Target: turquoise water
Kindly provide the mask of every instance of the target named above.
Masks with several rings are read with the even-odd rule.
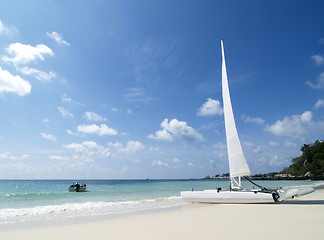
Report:
[[[214,189],[220,187],[224,189],[228,188],[229,183],[228,179],[219,179],[217,180],[83,180],[87,185],[87,191],[83,193],[69,193],[68,187],[76,181],[72,180],[0,180],[0,224],[36,220],[52,219],[66,217],[72,217],[102,215],[122,214],[145,210],[179,206],[183,204],[180,195],[180,191]],[[316,182],[304,181],[258,181],[259,184],[269,187],[287,187],[316,184]],[[243,181],[244,188],[253,188],[247,181]]]

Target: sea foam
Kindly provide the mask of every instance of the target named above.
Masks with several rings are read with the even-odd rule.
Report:
[[[103,215],[112,215],[129,213],[146,210],[150,210],[171,207],[177,206],[181,205],[181,198],[178,196],[172,196],[172,197],[152,199],[117,201],[104,202],[102,201],[94,202],[72,203],[68,203],[57,205],[40,206],[24,208],[10,208],[0,209],[0,224],[38,220],[53,219],[58,218]]]

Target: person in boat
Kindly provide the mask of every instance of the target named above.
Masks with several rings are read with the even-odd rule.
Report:
[[[76,191],[79,192],[80,188],[80,184],[78,183],[76,183]]]

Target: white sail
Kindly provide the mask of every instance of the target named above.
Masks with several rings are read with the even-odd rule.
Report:
[[[239,177],[239,181],[241,176],[247,176],[251,174],[242,149],[238,135],[234,119],[228,84],[226,68],[224,51],[223,40],[221,40],[222,56],[222,88],[223,102],[225,125],[228,155],[231,183],[235,177]],[[240,181],[234,184],[240,188],[241,186]]]
[[[211,190],[195,191],[194,190],[181,192],[181,196],[183,200],[190,202],[222,203],[254,203],[279,202],[301,196],[315,191],[314,187],[290,188],[286,189],[278,188],[267,188],[254,183],[248,179],[252,183],[260,189],[242,189],[241,184],[241,177],[250,175],[250,171],[244,156],[237,132],[231,103],[226,70],[224,51],[223,41],[221,41],[222,55],[222,85],[223,101],[225,124],[227,144],[230,173],[230,180],[231,186],[229,190],[223,190],[219,188]]]

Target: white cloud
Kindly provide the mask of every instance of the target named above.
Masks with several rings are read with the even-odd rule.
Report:
[[[149,149],[149,151],[154,152],[158,152],[161,150],[159,149],[161,148],[157,147],[150,146]]]
[[[69,149],[73,149],[77,151],[82,151],[84,150],[84,146],[82,144],[78,143],[73,143],[69,144],[63,145],[63,147]]]
[[[245,123],[251,123],[262,124],[266,121],[264,119],[256,117],[252,118],[254,117],[250,117],[248,116],[242,115],[241,118]]]
[[[51,38],[55,40],[58,44],[62,44],[68,46],[70,46],[70,44],[63,39],[63,35],[59,33],[53,31],[52,33],[46,32],[46,35]]]
[[[25,179],[27,178],[22,176],[30,175],[29,176],[29,178],[31,178],[37,174],[37,170],[33,167],[29,165],[28,165],[24,162],[20,161],[22,162],[16,162],[4,164],[0,164],[0,173],[2,177],[7,176],[9,177],[7,178],[11,178],[14,176],[16,179],[18,175],[19,177],[17,178],[21,178]]]
[[[149,97],[144,94],[145,89],[143,88],[129,88],[128,90],[127,88],[127,93],[123,95],[126,99],[127,101],[132,102],[148,102],[156,100],[158,98],[153,97]]]
[[[6,31],[6,28],[0,19],[0,34],[1,34]]]
[[[17,156],[13,155],[9,152],[3,152],[5,153],[0,153],[0,159],[5,160],[23,160],[29,158],[29,155],[27,154],[22,154],[21,156]]]
[[[309,81],[306,82],[307,85],[315,89],[320,89],[324,87],[324,72],[322,72],[318,78],[317,81],[318,82],[314,84],[313,82]]]
[[[189,167],[194,167],[194,164],[191,162],[190,162],[186,165]]]
[[[55,141],[57,140],[55,136],[51,134],[43,133],[41,133],[41,137],[48,140]]]
[[[117,142],[113,143],[112,142],[108,142],[107,145],[114,148],[118,151],[120,152],[131,153],[135,153],[144,149],[145,147],[141,142],[137,141],[129,140],[125,147],[123,147],[122,143]]]
[[[25,66],[22,66],[38,60],[44,61],[46,55],[55,56],[53,52],[50,48],[43,44],[39,44],[35,46],[28,45],[20,43],[12,43],[6,48],[6,52],[11,56],[2,56],[2,60],[6,62],[11,63],[16,67],[16,70],[25,75],[32,76],[41,81],[46,82],[51,82],[52,78],[56,78],[56,73],[51,71],[47,73],[38,69]]]
[[[173,163],[177,163],[176,164],[181,162],[181,160],[177,158],[174,158],[173,161]]]
[[[271,160],[270,158],[269,165],[272,166],[280,166],[284,164],[282,163],[284,163],[282,158],[276,155],[277,156],[274,156]]]
[[[84,114],[84,118],[90,121],[107,121],[107,119],[96,113],[92,112],[85,112]]]
[[[84,104],[76,101],[74,100],[65,93],[61,96],[61,101],[65,103],[71,104],[80,105],[84,106]]]
[[[300,118],[302,122],[310,122],[313,116],[313,114],[309,111],[305,111],[304,113],[300,115]]]
[[[252,151],[255,155],[256,154],[262,152],[262,148],[259,146],[255,146]]]
[[[203,136],[190,126],[188,126],[186,122],[180,121],[176,120],[178,119],[172,119],[169,123],[168,119],[164,119],[164,120],[161,124],[162,130],[160,130],[156,131],[155,135],[152,134],[148,135],[148,138],[157,140],[172,141],[174,136],[175,137],[182,139],[180,140],[187,141],[204,141]]]
[[[297,146],[297,144],[290,141],[285,141],[284,144],[284,146],[289,147],[291,147],[296,148]]]
[[[323,99],[319,99],[316,103],[314,107],[316,109],[323,107],[324,107],[324,100]]]
[[[219,101],[214,99],[208,98],[207,102],[204,103],[199,109],[197,113],[197,115],[202,116],[206,116],[221,115],[223,114],[223,110],[221,106]]]
[[[128,93],[124,94],[124,97],[128,98],[137,97],[142,97],[144,94],[144,88],[129,88],[128,87],[127,92]]]
[[[97,143],[93,141],[84,141],[83,144],[86,148],[91,149],[98,148],[99,145]]]
[[[127,145],[123,150],[123,151],[128,152],[134,153],[142,150],[145,148],[143,144],[141,142],[137,141],[128,141]]]
[[[29,75],[33,76],[37,79],[44,82],[51,82],[52,80],[52,78],[56,78],[56,73],[51,71],[48,73],[44,72],[34,68],[30,68],[25,66],[25,67],[19,69],[20,72],[25,75]]]
[[[70,159],[68,157],[59,155],[50,155],[49,158],[50,160],[61,161],[67,161]]]
[[[114,142],[108,142],[107,145],[117,149],[122,149],[123,148],[122,143],[117,142],[113,143]]]
[[[43,122],[45,127],[49,127],[50,120],[48,118],[44,118],[46,119],[43,119]]]
[[[148,138],[156,140],[159,140],[172,142],[173,140],[173,138],[169,132],[164,129],[162,130],[160,130],[156,131],[155,135],[152,134],[148,135]]]
[[[65,148],[69,149],[74,150],[74,155],[73,153],[72,159],[75,159],[79,161],[86,162],[93,162],[95,159],[100,158],[108,158],[112,156],[112,155],[108,148],[105,147],[100,145],[93,141],[85,141],[81,143],[72,143],[64,145],[62,146]]]
[[[313,114],[309,111],[305,111],[305,112],[299,115],[286,116],[283,120],[278,120],[273,124],[269,126],[266,126],[265,130],[268,131],[277,136],[284,136],[296,138],[303,138],[314,132],[318,133],[320,132],[324,132],[324,122],[316,122],[312,121]]]
[[[8,32],[8,28],[3,24],[1,20],[0,21],[0,34],[6,34],[4,33]]]
[[[16,65],[23,64],[27,64],[31,62],[33,62],[37,60],[44,60],[44,56],[47,55],[54,56],[53,52],[50,48],[43,44],[39,44],[35,46],[27,45],[19,43],[12,43],[6,48],[6,52],[11,55],[12,55],[12,57],[4,56],[2,56],[2,60],[6,62],[10,62]]]
[[[61,97],[62,102],[67,103],[73,103],[73,102],[72,98],[68,97],[67,94],[63,94]]]
[[[21,96],[22,96],[26,95],[30,93],[32,87],[30,83],[19,76],[15,76],[6,70],[3,70],[0,66],[0,93],[10,92],[15,93]]]
[[[73,117],[75,116],[71,113],[67,111],[66,111],[64,107],[58,107],[58,111],[60,112],[63,117],[70,116],[68,117]]]
[[[318,64],[318,66],[323,64],[324,63],[324,59],[323,56],[319,55],[315,55],[311,56],[311,58],[314,62],[317,66]]]
[[[268,131],[272,133],[277,136],[290,136],[297,137],[302,136],[306,134],[306,130],[305,125],[308,119],[308,123],[312,117],[312,113],[308,111],[300,115],[294,115],[290,117],[286,116],[283,120],[278,120],[273,124],[269,126],[266,127],[266,131]]]
[[[19,31],[14,27],[8,26],[6,25],[0,20],[0,35],[6,35]]]
[[[109,135],[117,135],[117,131],[115,129],[111,128],[109,128],[106,124],[102,124],[99,126],[95,124],[91,124],[93,125],[80,125],[77,127],[77,131],[89,134],[96,134],[100,136]]]
[[[168,167],[169,166],[167,162],[164,162],[160,160],[156,160],[152,162],[152,165],[155,166],[164,167]]]
[[[203,138],[201,134],[200,134],[194,129],[190,126],[188,126],[186,122],[180,121],[176,120],[178,119],[172,119],[169,123],[167,118],[161,123],[161,127],[170,133],[171,135],[179,137],[183,140],[188,141],[203,141]]]
[[[279,143],[274,141],[271,141],[267,144],[272,147],[276,147],[279,146]]]

